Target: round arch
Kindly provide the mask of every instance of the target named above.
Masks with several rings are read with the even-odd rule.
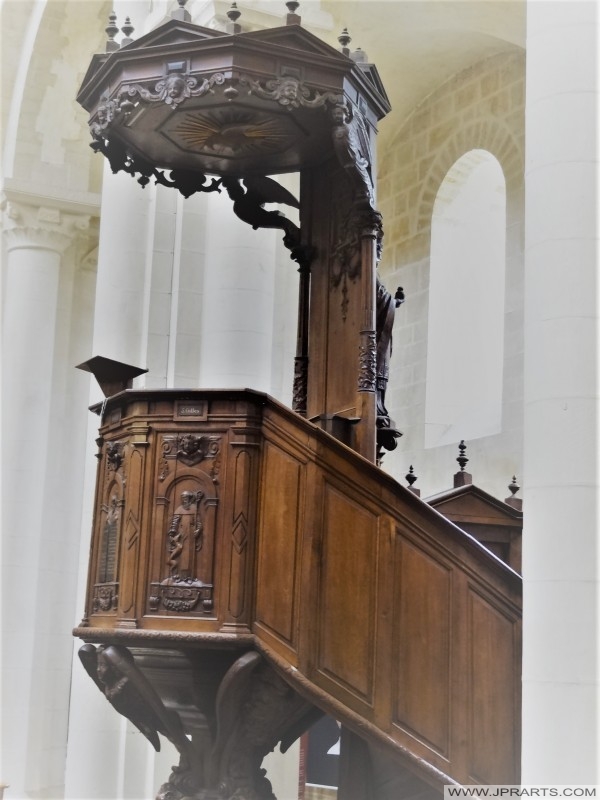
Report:
[[[432,213],[425,412],[425,447],[432,447],[499,433],[501,429],[504,346],[506,215],[506,185],[502,169],[497,159],[486,150],[476,149],[461,156],[447,172],[437,192]]]

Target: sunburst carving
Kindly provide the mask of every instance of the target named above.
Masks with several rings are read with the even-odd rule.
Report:
[[[197,112],[187,112],[185,116],[172,130],[171,135],[176,137],[183,147],[215,156],[236,157],[249,157],[266,153],[280,151],[293,142],[293,137],[287,126],[278,119],[266,116],[262,118],[249,114],[231,114],[223,115],[215,113]]]

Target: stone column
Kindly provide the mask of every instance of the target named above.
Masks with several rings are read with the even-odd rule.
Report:
[[[3,557],[2,562],[3,720],[4,730],[2,774],[17,797],[50,785],[63,764],[53,764],[50,750],[61,739],[62,724],[66,736],[66,712],[60,722],[53,710],[55,698],[51,696],[70,667],[70,641],[66,650],[57,647],[51,654],[47,651],[47,628],[39,613],[40,603],[53,604],[57,626],[70,625],[71,619],[60,615],[69,599],[63,592],[70,568],[64,553],[50,552],[52,567],[41,554],[47,551],[45,545],[55,535],[58,522],[48,510],[48,469],[52,462],[52,407],[56,386],[54,374],[58,319],[59,278],[64,255],[79,232],[88,228],[89,217],[26,204],[10,203],[6,206],[2,370],[2,459],[3,493],[2,501]],[[48,717],[54,716],[55,730],[51,733]]]
[[[600,784],[600,634],[598,438],[599,434],[598,279],[598,71],[598,6],[594,2],[527,2],[526,149],[524,504],[523,558],[524,580],[523,745],[523,783]]]
[[[281,233],[263,229],[254,230],[234,215],[231,202],[225,194],[209,197],[207,226],[208,238],[204,270],[204,291],[201,324],[202,328],[200,374],[202,386],[224,388],[250,388],[268,392],[271,388],[271,363],[274,307],[274,278],[277,246],[276,237]]]

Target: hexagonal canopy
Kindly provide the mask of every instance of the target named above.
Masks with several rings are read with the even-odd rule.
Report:
[[[368,124],[374,128],[378,120],[389,111],[389,104],[374,66],[358,64],[297,25],[238,34],[227,34],[173,19],[138,40],[108,55],[93,57],[77,98],[90,115],[90,129],[94,138],[118,142],[131,155],[160,168],[192,170],[226,176],[285,173],[317,165],[331,154],[331,131],[336,108],[357,106]]]

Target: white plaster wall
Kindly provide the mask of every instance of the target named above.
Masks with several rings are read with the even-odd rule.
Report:
[[[524,597],[523,725],[523,782],[599,784],[600,780],[600,566],[598,532],[599,341],[598,336],[598,164],[597,131],[599,86],[596,55],[599,42],[598,5],[590,2],[550,3],[530,3],[528,9],[525,309],[525,523],[523,541]]]

